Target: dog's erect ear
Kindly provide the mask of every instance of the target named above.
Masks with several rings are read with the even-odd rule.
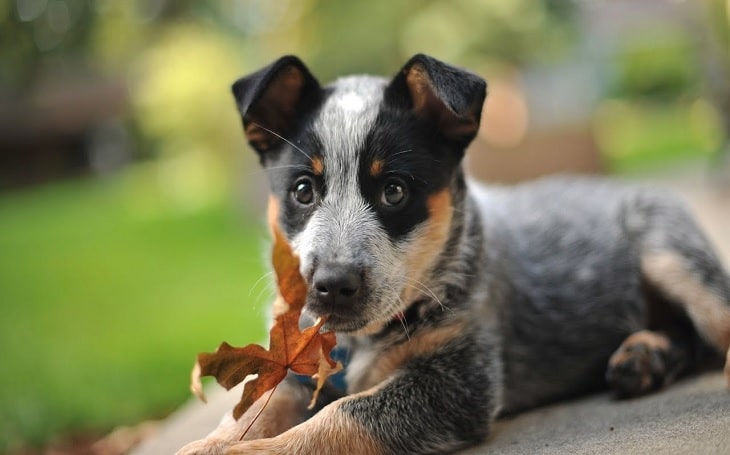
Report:
[[[465,146],[474,138],[479,127],[482,108],[486,94],[486,82],[481,78],[467,71],[453,67],[426,55],[418,54],[411,58],[394,78],[385,92],[385,101],[396,106],[412,110],[416,116],[431,124],[446,138]]]
[[[287,136],[303,113],[317,103],[321,95],[321,89],[319,84],[299,58],[292,56],[285,56],[266,67],[254,73],[237,80],[231,87],[241,114],[245,133],[250,143],[263,159],[265,153],[270,150]]]

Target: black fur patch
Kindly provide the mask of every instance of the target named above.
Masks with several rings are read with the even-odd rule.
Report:
[[[305,130],[293,139],[286,138],[295,145],[283,144],[276,152],[278,157],[266,167],[272,193],[280,200],[279,222],[290,239],[304,228],[308,220],[316,209],[317,203],[326,195],[326,186],[322,175],[317,175],[313,167],[313,159],[322,158],[321,152],[321,145],[316,135],[309,130]],[[301,177],[307,177],[311,179],[314,185],[315,199],[311,205],[303,205],[297,202],[293,196],[294,186]]]
[[[385,105],[380,111],[360,153],[359,174],[361,194],[374,208],[380,221],[390,237],[395,241],[405,236],[429,217],[427,202],[428,197],[448,186],[452,176],[458,165],[457,153],[434,131],[409,111],[405,111]],[[407,185],[408,199],[404,206],[395,210],[383,207],[380,201],[384,185],[392,178],[400,179]],[[383,160],[383,172],[375,178],[369,172],[372,163],[377,160]]]

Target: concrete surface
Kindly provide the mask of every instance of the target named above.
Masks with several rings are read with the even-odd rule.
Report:
[[[685,380],[658,393],[633,400],[614,400],[607,393],[535,410],[515,417],[497,420],[491,439],[479,448],[464,452],[470,455],[493,453],[509,455],[558,454],[602,454],[730,454],[730,395],[722,374],[714,372]]]
[[[613,399],[606,393],[538,409],[513,417],[498,420],[488,441],[480,447],[464,452],[469,455],[496,453],[511,455],[528,454],[730,454],[730,392],[720,371],[687,378],[658,393],[633,400],[619,401]],[[232,408],[241,393],[236,389],[227,393],[215,385],[210,392],[207,406],[192,400],[164,422],[159,432],[139,446],[133,453],[137,455],[171,454],[188,442],[202,437],[215,427],[223,414]],[[688,201],[711,239],[724,259],[727,268],[730,255],[730,186],[708,185],[704,178],[683,178],[678,182],[663,178],[658,182],[673,189]]]

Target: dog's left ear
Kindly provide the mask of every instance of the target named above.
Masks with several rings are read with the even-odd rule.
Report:
[[[411,109],[416,116],[436,128],[445,138],[465,147],[475,136],[479,127],[482,108],[486,95],[486,82],[481,78],[467,71],[449,65],[423,54],[418,54],[411,58],[394,78],[386,89],[385,102],[401,108]]]

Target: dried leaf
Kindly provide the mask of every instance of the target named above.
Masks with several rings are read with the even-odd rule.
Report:
[[[330,353],[336,342],[335,334],[331,332],[319,333],[325,320],[320,318],[314,326],[299,330],[299,319],[306,300],[307,286],[299,271],[299,260],[282,234],[275,229],[272,261],[276,274],[279,294],[277,307],[285,309],[276,315],[274,324],[270,331],[270,345],[268,350],[254,343],[243,348],[235,348],[224,342],[214,353],[200,353],[192,373],[191,390],[199,397],[205,401],[200,380],[200,376],[214,376],[221,385],[229,390],[253,374],[258,376],[245,384],[241,399],[234,409],[233,415],[237,419],[260,397],[283,380],[289,370],[299,374],[317,377],[317,385],[312,401],[312,405],[327,377],[341,369],[342,365],[331,358]]]
[[[274,229],[274,242],[272,256],[272,263],[277,279],[277,283],[279,295],[288,306],[287,311],[300,314],[306,301],[307,289],[307,285],[299,271],[299,258],[295,255],[286,239],[278,229]]]
[[[321,354],[318,372],[313,376],[317,381],[315,389],[313,392],[311,400],[307,408],[309,410],[314,409],[320,391],[323,387],[328,377],[337,373],[343,369],[342,363],[338,361],[333,368],[324,355],[326,348],[324,348]]]

